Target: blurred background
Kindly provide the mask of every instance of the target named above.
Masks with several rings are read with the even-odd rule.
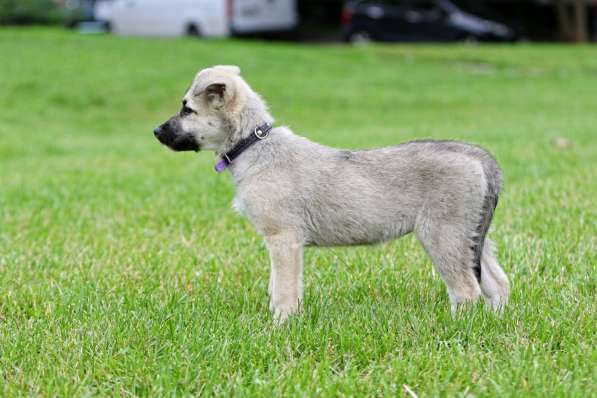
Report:
[[[597,40],[597,0],[315,0],[0,0],[0,25],[48,24],[62,24],[86,33],[109,32],[120,35],[221,37],[240,36],[302,41],[344,41],[356,43],[375,41],[402,41],[435,42],[460,41],[472,42],[551,41],[584,42]]]

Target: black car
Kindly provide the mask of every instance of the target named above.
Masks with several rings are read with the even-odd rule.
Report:
[[[342,10],[342,20],[344,27],[344,40],[351,42],[382,41],[515,41],[516,36],[512,29],[502,24],[475,16],[463,11],[448,0],[359,0],[348,2]]]
[[[63,18],[65,25],[71,28],[75,27],[80,23],[85,21],[89,21],[93,20],[93,6],[94,0],[78,0],[74,1],[69,1],[65,2],[63,13]]]

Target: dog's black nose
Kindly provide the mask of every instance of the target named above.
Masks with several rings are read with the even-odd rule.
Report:
[[[157,137],[161,134],[162,130],[161,131],[161,127],[158,127],[154,129],[154,135]]]

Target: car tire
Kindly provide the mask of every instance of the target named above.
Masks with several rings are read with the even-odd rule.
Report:
[[[363,45],[368,44],[374,41],[374,37],[369,31],[360,29],[350,32],[347,36],[347,42],[356,45]]]
[[[475,45],[479,44],[480,41],[478,37],[474,35],[467,35],[463,38],[463,42],[469,45]]]

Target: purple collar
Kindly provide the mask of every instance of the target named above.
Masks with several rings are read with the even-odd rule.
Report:
[[[264,123],[254,129],[252,134],[238,142],[231,150],[222,154],[220,159],[214,167],[215,171],[219,173],[225,171],[235,158],[236,158],[243,152],[255,143],[264,139],[267,137],[272,129],[272,125],[268,123]]]

